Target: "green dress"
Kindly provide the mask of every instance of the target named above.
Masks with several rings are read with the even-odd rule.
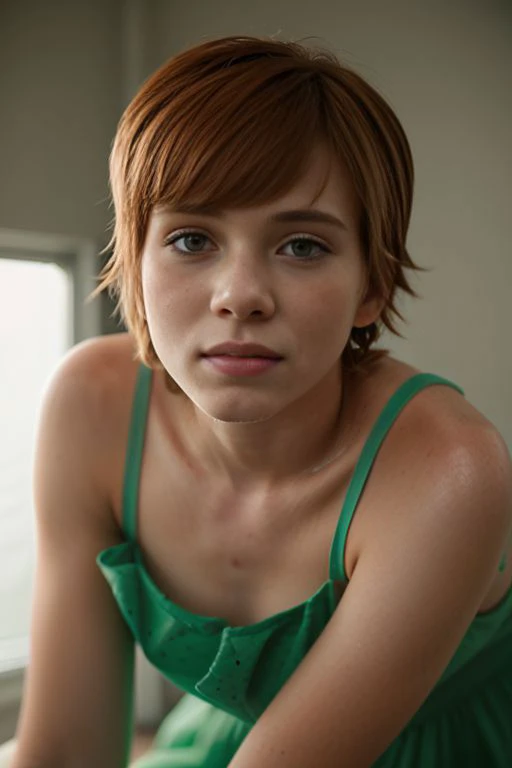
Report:
[[[231,627],[223,618],[195,615],[167,598],[155,584],[144,565],[143,554],[137,543],[137,505],[139,478],[152,371],[141,364],[136,387],[126,459],[123,510],[124,543],[107,548],[98,554],[96,562],[110,585],[122,615],[147,658],[159,671],[187,693],[161,724],[150,753],[136,761],[136,768],[225,768],[256,721],[304,657],[333,614],[337,604],[335,581],[347,582],[344,566],[344,549],[349,526],[377,453],[389,429],[407,402],[425,387],[437,384],[450,386],[464,395],[463,389],[438,375],[422,373],[413,376],[394,393],[382,411],[365,444],[350,483],[330,551],[330,578],[306,601],[255,624]],[[426,701],[397,738],[374,765],[378,768],[512,768],[512,588],[496,608],[474,618],[453,658]]]

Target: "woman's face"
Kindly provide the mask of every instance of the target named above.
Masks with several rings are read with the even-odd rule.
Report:
[[[366,278],[358,232],[358,212],[348,177],[320,147],[315,150],[307,173],[291,192],[271,203],[248,209],[224,210],[218,215],[181,213],[161,207],[152,212],[142,256],[142,288],[149,332],[155,350],[165,369],[197,407],[217,420],[232,422],[265,421],[302,400],[310,406],[316,393],[321,398],[326,379],[339,376],[340,358],[354,325],[363,326],[377,319],[382,306],[375,301],[363,303]],[[204,356],[212,347],[228,341],[249,342],[266,346],[281,358],[253,375],[241,375],[228,368],[235,359]],[[324,191],[311,208],[311,201],[323,179],[327,162],[330,172]],[[329,221],[320,219],[320,213],[330,217]]]

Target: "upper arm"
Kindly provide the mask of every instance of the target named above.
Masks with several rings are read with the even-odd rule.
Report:
[[[327,767],[344,764],[356,768],[369,767],[395,739],[422,704],[448,664],[476,613],[493,579],[511,525],[512,505],[512,468],[508,450],[498,433],[473,426],[466,428],[462,437],[436,451],[421,442],[412,455],[398,457],[409,470],[408,492],[400,495],[399,484],[394,484],[388,499],[382,498],[385,523],[360,555],[355,570],[335,613],[320,637],[256,724],[231,763],[232,768],[252,768],[259,765],[301,768],[315,764]]]
[[[96,557],[101,550],[119,541],[98,469],[102,449],[99,443],[105,399],[101,381],[101,362],[97,344],[90,342],[73,349],[55,372],[44,395],[36,438],[33,478],[33,491],[36,522],[37,557],[31,620],[30,654],[17,733],[18,744],[14,766],[96,766],[100,768],[117,768],[126,765],[131,734],[133,663],[133,641],[122,619],[110,590],[96,563]]]

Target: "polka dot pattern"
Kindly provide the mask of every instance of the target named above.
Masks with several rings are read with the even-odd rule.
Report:
[[[249,723],[253,724],[295,669],[318,636],[333,613],[337,602],[333,581],[329,580],[307,601],[261,622],[244,627],[231,627],[224,620],[192,614],[170,600],[160,591],[145,568],[137,545],[125,543],[103,551],[98,558],[98,564],[111,587],[121,611],[135,638],[150,661],[177,686]]]

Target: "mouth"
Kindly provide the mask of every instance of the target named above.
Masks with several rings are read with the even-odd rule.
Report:
[[[204,355],[202,357],[205,364],[219,374],[229,377],[248,377],[260,375],[270,371],[276,367],[283,359],[279,357],[269,357],[257,355],[244,355],[228,353]]]
[[[275,350],[259,344],[230,341],[212,347],[202,354],[202,357],[222,357],[231,358],[254,359],[279,360],[283,358]]]
[[[245,355],[233,353],[223,353],[221,354],[218,353],[214,354],[202,355],[205,357],[224,357],[244,359],[281,359],[281,358],[268,355]]]

